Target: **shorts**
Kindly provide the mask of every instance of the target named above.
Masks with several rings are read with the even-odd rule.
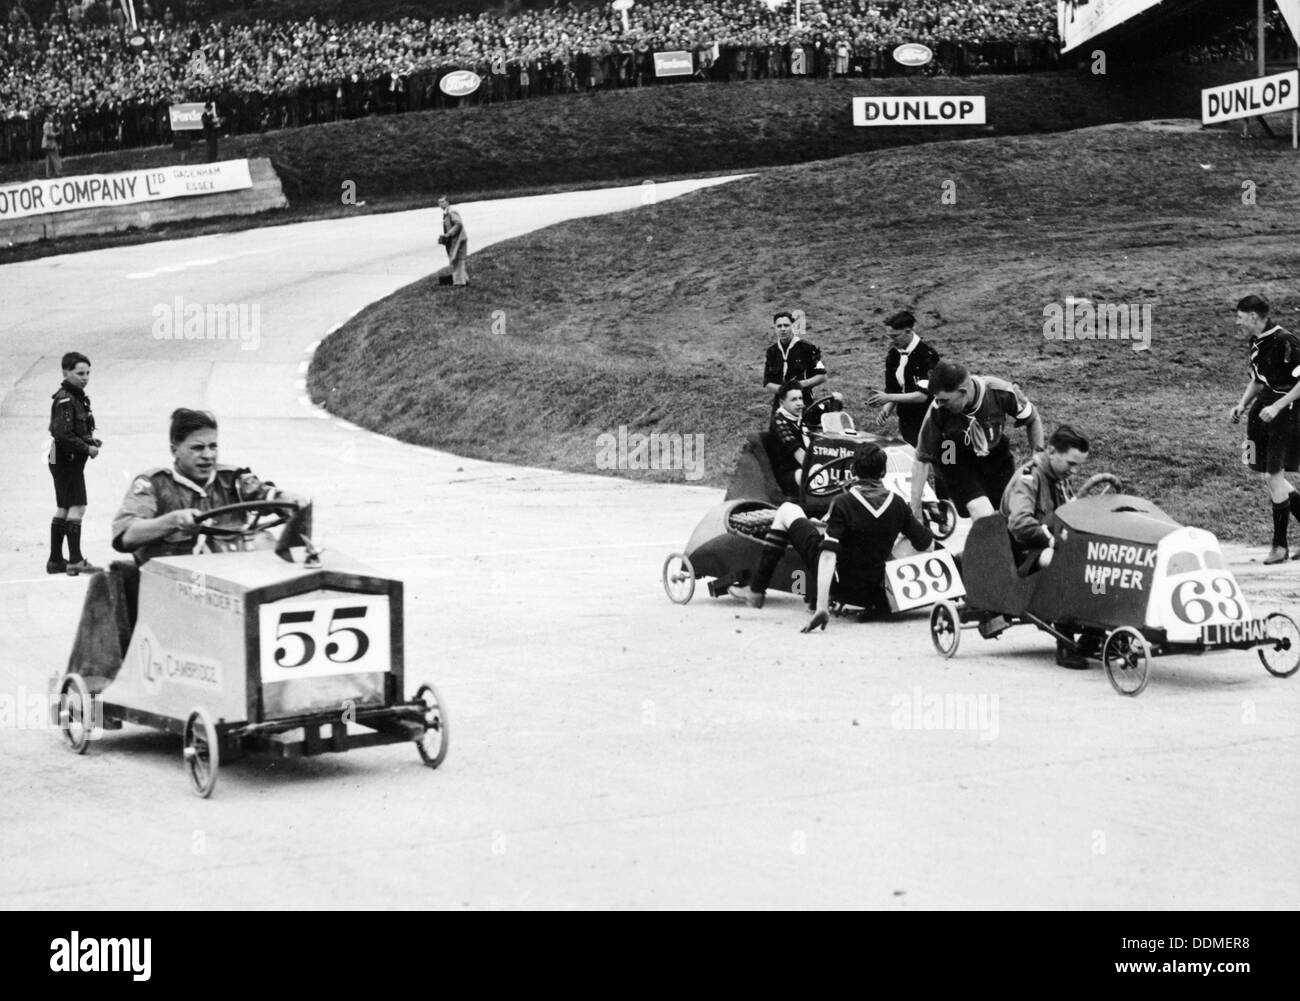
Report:
[[[70,460],[61,460],[49,465],[50,472],[53,479],[56,496],[56,507],[61,508],[78,507],[88,505],[84,475],[84,469],[88,456],[79,455]]]
[[[996,512],[1000,504],[1005,488],[1015,474],[1016,462],[1009,445],[1004,444],[984,458],[961,454],[958,462],[950,465],[935,463],[933,467],[961,516],[968,517],[967,503],[979,497],[987,498]]]
[[[1271,422],[1264,422],[1259,417],[1259,411],[1281,397],[1266,393],[1257,398],[1249,413],[1247,421],[1247,440],[1252,448],[1246,453],[1247,463],[1253,471],[1264,473],[1293,472],[1300,471],[1300,410],[1294,404],[1281,413]]]

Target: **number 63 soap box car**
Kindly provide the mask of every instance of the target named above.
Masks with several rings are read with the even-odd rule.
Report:
[[[213,509],[196,519],[196,531],[239,543],[235,551],[154,558],[142,566],[119,561],[91,578],[67,672],[58,680],[57,722],[70,748],[84,754],[91,741],[127,722],[154,727],[183,738],[183,764],[197,795],[210,796],[221,763],[250,751],[292,757],[412,740],[423,762],[436,769],[448,751],[446,704],[432,684],[422,684],[412,699],[405,698],[405,651],[403,635],[403,585],[341,554],[320,552],[299,532],[304,550],[256,548],[266,528],[279,526],[296,514],[296,505],[261,501]],[[242,530],[215,524],[233,512],[249,516]],[[280,518],[268,524],[258,520],[269,513]]]
[[[984,638],[994,638],[1014,624],[1031,624],[1056,639],[1058,662],[1065,666],[1086,666],[1089,659],[1100,659],[1113,688],[1122,695],[1136,696],[1146,688],[1153,656],[1254,649],[1267,672],[1289,678],[1300,665],[1300,627],[1283,611],[1255,618],[1212,533],[1180,524],[1147,500],[1122,493],[1076,499],[1058,508],[1049,521],[1055,536],[1055,555],[1047,567],[1021,577],[1013,557],[1006,521],[1000,514],[976,520],[966,543],[963,568],[967,593],[962,601],[941,600],[931,609],[931,639],[938,653],[949,658],[957,652],[963,627],[975,627]]]

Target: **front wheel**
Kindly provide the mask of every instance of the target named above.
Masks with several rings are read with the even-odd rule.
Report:
[[[444,761],[449,748],[449,726],[445,702],[435,686],[429,683],[423,683],[417,691],[415,698],[424,705],[424,718],[425,732],[416,741],[417,750],[424,764],[435,769]]]
[[[183,761],[195,794],[203,798],[209,798],[215,786],[220,762],[220,754],[218,733],[209,716],[203,709],[195,709],[188,718],[184,730]]]
[[[1150,652],[1148,643],[1138,630],[1125,626],[1117,629],[1108,634],[1103,645],[1102,658],[1109,681],[1117,692],[1125,696],[1136,697],[1144,690],[1149,680]]]
[[[946,659],[953,658],[960,644],[961,624],[960,613],[955,603],[949,600],[943,600],[933,606],[930,617],[930,631],[932,642],[937,652]]]
[[[692,563],[686,555],[679,553],[673,553],[666,558],[662,571],[662,579],[665,592],[672,602],[678,604],[688,603],[694,594],[696,577]]]
[[[1274,612],[1266,617],[1266,631],[1275,640],[1272,647],[1262,647],[1257,650],[1258,656],[1268,672],[1277,677],[1289,677],[1295,674],[1300,665],[1300,628],[1290,616],[1280,612]]]

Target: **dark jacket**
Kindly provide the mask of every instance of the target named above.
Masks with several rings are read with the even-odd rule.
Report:
[[[89,399],[83,390],[64,381],[60,387],[52,396],[51,414],[49,431],[55,443],[53,454],[56,462],[72,462],[79,456],[88,456],[90,447],[100,444],[94,436],[95,424]]]
[[[891,346],[886,356],[885,369],[885,392],[892,394],[909,393],[919,391],[928,393],[928,374],[940,360],[940,355],[923,340],[919,340],[917,346],[909,355],[904,370],[904,378],[901,385],[897,377],[897,370],[901,355],[898,349]],[[929,403],[901,403],[896,406],[901,437],[915,447]]]

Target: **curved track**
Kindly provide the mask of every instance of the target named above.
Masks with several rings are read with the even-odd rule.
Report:
[[[880,626],[835,622],[825,634],[800,636],[801,606],[779,595],[760,613],[698,595],[687,607],[668,603],[657,576],[664,554],[681,546],[717,491],[502,466],[404,446],[332,420],[300,402],[301,365],[311,344],[358,309],[442,265],[436,210],[276,228],[48,259],[0,268],[0,458],[7,473],[0,509],[6,542],[0,555],[0,694],[12,709],[39,695],[66,660],[85,581],[41,575],[51,501],[43,459],[45,425],[61,352],[75,346],[94,360],[90,392],[107,446],[90,468],[86,554],[108,560],[108,522],[133,472],[166,461],[165,416],[176,405],[212,407],[222,419],[222,455],[317,497],[317,533],[326,545],[370,560],[407,581],[408,687],[433,679],[449,701],[455,741],[445,766],[430,773],[404,745],[285,763],[250,758],[225,769],[212,801],[189,795],[176,739],[129,726],[76,758],[21,711],[0,727],[0,906],[8,908],[845,907],[1295,908],[1300,905],[1300,863],[1277,837],[1300,821],[1300,684],[1270,679],[1252,654],[1160,660],[1141,699],[1119,699],[1101,673],[1058,670],[1042,637],[1015,630],[994,644],[968,633],[954,661],[932,654],[922,614]],[[639,187],[463,206],[473,249],[562,219],[640,205]],[[154,339],[152,310],[174,301],[259,304],[260,344]],[[698,185],[658,185],[660,199]]]

